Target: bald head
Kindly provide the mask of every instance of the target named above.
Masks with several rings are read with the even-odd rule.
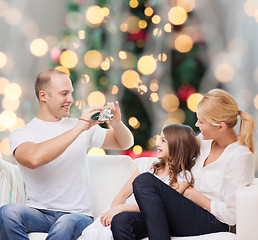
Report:
[[[51,83],[52,76],[57,75],[67,76],[66,74],[60,71],[54,69],[50,69],[43,72],[38,75],[35,84],[35,92],[38,99],[39,101],[39,92],[42,90],[46,91],[49,87],[50,87]]]

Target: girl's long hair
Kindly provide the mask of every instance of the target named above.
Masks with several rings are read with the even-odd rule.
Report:
[[[193,175],[192,177],[191,168],[195,165],[195,160],[198,156],[200,152],[200,146],[195,134],[192,128],[186,125],[178,124],[169,124],[164,127],[162,131],[163,131],[164,136],[167,141],[169,150],[169,156],[168,160],[170,183],[171,187],[177,188],[177,175],[182,171],[188,183],[192,186],[194,182]],[[166,162],[163,160],[154,163],[152,167],[153,169],[153,173],[155,173],[159,170],[165,167]],[[191,179],[189,179],[189,175],[185,172],[188,171],[191,173]]]

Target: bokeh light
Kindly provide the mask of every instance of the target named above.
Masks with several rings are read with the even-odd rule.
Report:
[[[257,110],[258,110],[258,94],[257,94],[254,99],[254,105]]]
[[[141,154],[143,150],[141,146],[139,145],[135,145],[133,148],[134,155],[135,154],[137,155]]]
[[[187,105],[189,109],[193,112],[196,112],[197,110],[197,106],[200,101],[203,97],[203,95],[199,93],[194,93],[192,94],[191,94],[187,100]]]
[[[195,0],[177,0],[177,5],[185,9],[187,11],[185,12],[189,12],[193,11],[194,7],[195,9],[196,4]]]
[[[142,95],[146,93],[147,93],[148,89],[146,85],[142,84],[141,83],[138,89],[138,92]]]
[[[17,99],[12,99],[5,97],[4,97],[2,101],[2,103],[3,109],[7,110],[16,111],[18,108],[20,104],[20,103],[19,99],[15,98]]]
[[[159,24],[161,21],[161,17],[158,15],[153,15],[152,19],[151,19],[154,25],[155,24]]]
[[[129,2],[129,6],[132,8],[136,8],[139,4],[138,0],[130,0]]]
[[[148,75],[152,74],[156,70],[157,66],[156,60],[152,57],[154,56],[147,55],[146,56],[142,56],[139,60],[137,64],[137,67],[140,73],[142,73],[144,75]]]
[[[176,110],[179,106],[179,101],[178,97],[174,94],[171,93],[166,95],[162,98],[161,102],[163,109],[167,111],[168,112],[172,112]]]
[[[187,14],[184,8],[180,7],[181,6],[177,6],[172,8],[171,8],[168,13],[168,18],[171,23],[175,25],[180,25],[184,23],[187,19]]]
[[[11,25],[15,25],[19,24],[22,20],[23,16],[21,11],[19,9],[15,8],[10,8],[6,11],[6,15],[5,13],[4,18],[5,22]]]
[[[140,123],[136,117],[130,117],[128,120],[129,125],[135,129],[138,129],[140,127]]]
[[[144,11],[144,14],[149,17],[152,16],[154,11],[153,10],[151,7],[147,7]]]
[[[119,90],[118,86],[114,85],[112,87],[111,93],[112,95],[116,95],[117,94]]]
[[[10,127],[9,128],[10,133],[11,132],[15,130],[20,128],[25,125],[25,121],[22,119],[18,117],[14,125]]]
[[[55,69],[65,73],[69,78],[70,76],[70,70],[67,68],[63,66],[58,66],[56,67],[55,68]]]
[[[121,77],[122,84],[126,87],[130,89],[134,88],[138,88],[140,83],[142,82],[140,78],[140,76],[136,71],[132,70],[128,70],[124,72]]]
[[[156,93],[151,93],[150,96],[150,100],[153,102],[158,102],[159,100],[159,95]]]
[[[244,4],[244,11],[247,15],[251,17],[255,17],[255,13],[258,8],[258,4],[257,0],[246,0],[246,2]]]
[[[33,40],[30,45],[30,50],[33,55],[37,57],[42,57],[46,55],[48,51],[48,47],[47,42],[43,39],[38,38],[38,39]]]
[[[161,62],[165,62],[167,59],[167,54],[165,53],[160,53],[158,56],[158,60]]]
[[[3,77],[0,77],[0,94],[4,94],[4,91],[5,89],[9,83],[8,79]]]
[[[220,64],[215,68],[214,73],[217,80],[221,82],[227,82],[231,81],[234,76],[234,70],[232,66],[233,65],[231,65],[227,63],[222,63]]]
[[[87,74],[83,74],[81,77],[81,82],[84,83],[89,83],[90,81],[90,76]]]
[[[60,56],[60,64],[66,68],[74,68],[78,63],[78,58],[77,54],[74,51],[68,50],[64,51],[63,51]]]
[[[3,111],[0,115],[0,121],[1,125],[2,125],[7,128],[11,127],[16,123],[17,119],[16,115],[13,111],[7,110]]]
[[[162,30],[158,28],[154,28],[153,31],[153,35],[157,37],[160,37],[162,34]]]
[[[87,99],[88,101],[88,105],[90,106],[99,105],[104,106],[106,102],[106,99],[104,94],[98,91],[94,91],[90,93]]]
[[[22,92],[22,90],[19,84],[15,83],[11,83],[9,84],[5,87],[4,92],[5,96],[10,99],[17,99],[21,96]]]
[[[0,68],[6,67],[5,66],[7,63],[7,59],[6,54],[0,51]]]
[[[79,30],[78,33],[78,38],[82,40],[85,39],[85,30]]]
[[[180,34],[176,37],[175,42],[175,46],[176,50],[182,53],[184,53],[188,52],[192,49],[193,45],[193,41],[191,37],[185,34]]]
[[[4,138],[0,143],[0,152],[5,155],[10,155],[12,154],[9,142],[9,139],[8,138]]]
[[[96,50],[91,50],[87,52],[84,57],[84,61],[87,66],[91,68],[98,68],[102,62],[102,56],[100,52]]]
[[[104,13],[103,9],[101,7],[94,5],[95,6],[90,6],[86,11],[85,15],[86,19],[86,21],[93,25],[98,25],[102,23],[104,19],[105,16]]]
[[[159,88],[158,81],[155,79],[154,79],[150,81],[150,86],[149,87],[152,92],[156,92]]]
[[[147,22],[144,20],[140,20],[138,23],[139,28],[144,29],[147,27]]]
[[[172,32],[172,25],[169,23],[168,23],[164,25],[164,28],[165,32],[169,33]]]
[[[127,31],[132,34],[138,33],[140,30],[140,28],[138,24],[140,20],[138,17],[134,16],[129,16],[126,20],[127,27]]]
[[[168,114],[166,121],[165,121],[164,125],[169,124],[173,124],[177,123],[178,124],[182,124],[185,120],[186,119],[185,112],[181,109],[179,108],[174,111],[169,113]]]
[[[104,149],[100,148],[92,148],[88,151],[88,155],[106,155],[106,153]]]
[[[103,13],[105,17],[109,16],[110,12],[109,8],[108,7],[104,7],[102,8],[103,12]]]

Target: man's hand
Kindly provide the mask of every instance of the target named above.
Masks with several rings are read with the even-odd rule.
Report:
[[[109,122],[111,126],[114,126],[120,123],[121,121],[121,112],[118,101],[114,102],[116,103],[112,102],[108,102],[107,105],[106,109],[107,108],[110,109],[112,114],[114,115],[114,118],[111,120]]]
[[[92,117],[95,114],[102,111],[105,108],[101,106],[93,106],[88,108],[83,111],[80,118],[79,119],[78,126],[82,128],[82,130],[87,130],[94,126],[95,125],[102,123],[104,123],[98,120],[93,120]]]

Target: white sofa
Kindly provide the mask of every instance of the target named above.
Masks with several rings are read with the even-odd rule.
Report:
[[[150,164],[154,160],[151,158],[140,158],[133,161],[129,156],[119,155],[89,155],[87,158],[90,175],[93,187],[94,205],[94,218],[100,215],[102,211],[109,207],[113,199],[135,169],[138,164]],[[237,217],[236,234],[232,233],[219,233],[190,237],[171,237],[171,240],[258,240],[258,179],[256,179],[252,185],[242,189],[237,194]],[[12,202],[18,202],[25,203],[25,196],[24,185],[17,166],[10,163],[4,160],[0,159],[0,205]],[[48,234],[45,233],[29,233],[29,240],[44,240]],[[85,173],[88,171],[85,168]]]

